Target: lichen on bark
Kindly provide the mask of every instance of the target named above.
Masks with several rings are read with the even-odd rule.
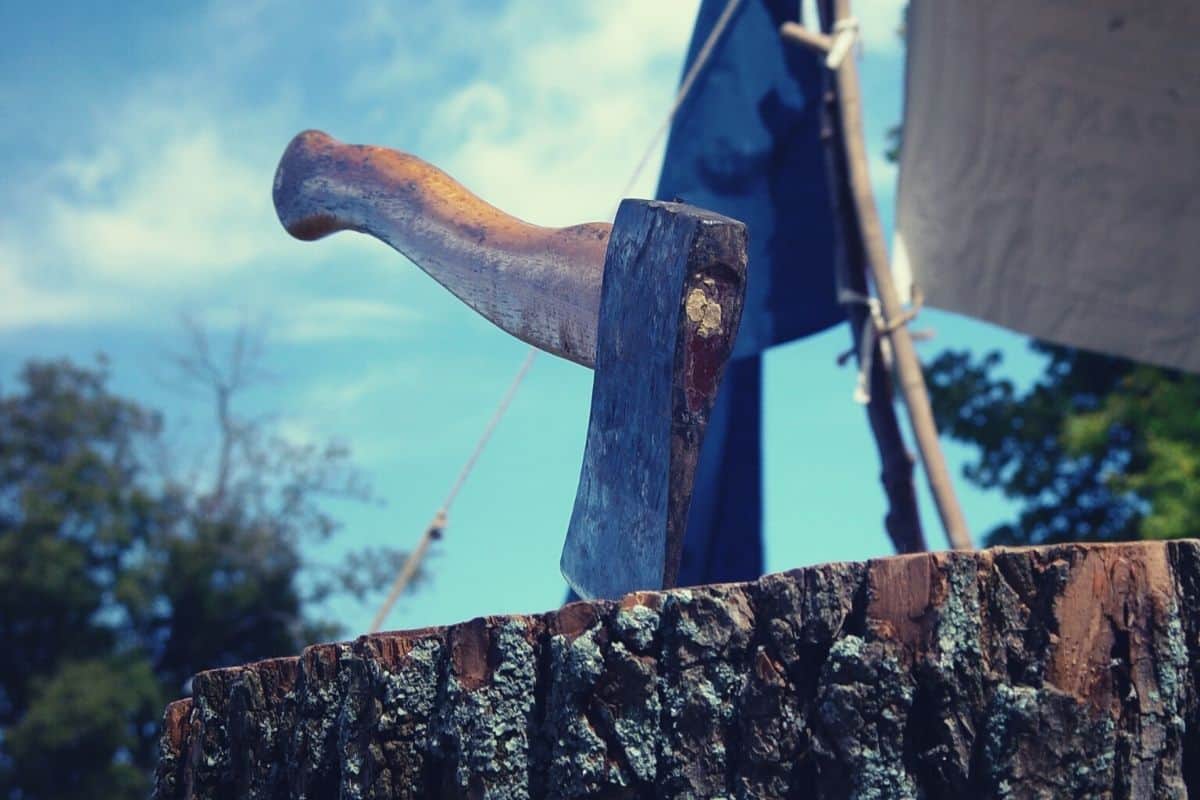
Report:
[[[1182,541],[926,554],[805,568],[747,583],[633,594],[616,602],[575,603],[544,615],[485,618],[446,628],[381,634],[309,649],[297,659],[280,659],[197,675],[193,696],[167,708],[156,789],[159,800],[203,798],[617,798],[677,797],[946,798],[1179,798],[1200,795],[1200,542]]]

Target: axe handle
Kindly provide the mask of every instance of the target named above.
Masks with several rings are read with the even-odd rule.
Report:
[[[594,365],[601,283],[611,224],[593,223],[554,229],[527,224],[484,202],[445,173],[415,156],[386,148],[344,144],[319,131],[306,131],[294,137],[281,159],[274,181],[274,203],[282,225],[297,239],[314,240],[344,229],[367,233],[397,249],[472,308],[509,333],[537,347],[589,367]]]

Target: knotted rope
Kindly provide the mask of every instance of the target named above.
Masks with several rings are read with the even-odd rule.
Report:
[[[878,339],[885,366],[891,369],[892,355],[888,336],[917,317],[923,305],[923,293],[914,285],[912,292],[912,306],[891,322],[885,318],[881,302],[877,299],[846,288],[840,288],[838,298],[841,305],[858,304],[866,306],[868,312],[859,341],[859,368],[853,398],[856,403],[867,405],[871,402],[870,385],[870,372],[873,363],[875,344]],[[843,366],[855,353],[851,348],[838,356],[837,363]],[[910,336],[915,340],[931,338],[932,333],[927,331],[910,331]]]

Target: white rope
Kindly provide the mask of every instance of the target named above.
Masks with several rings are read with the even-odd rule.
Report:
[[[853,396],[855,402],[864,405],[869,404],[871,399],[869,374],[872,366],[875,342],[878,341],[885,369],[891,371],[894,359],[889,335],[900,327],[908,325],[919,313],[923,304],[923,294],[915,284],[911,289],[913,301],[911,307],[895,320],[889,321],[885,317],[881,302],[876,298],[861,294],[848,288],[840,288],[838,292],[839,303],[843,305],[856,304],[864,305],[868,310],[859,343],[859,369]],[[909,330],[914,341],[931,339],[934,335],[931,330]],[[840,355],[837,361],[840,366],[854,353],[852,349]]]
[[[448,515],[450,508],[486,446],[499,423],[503,417],[532,365],[538,352],[536,348],[531,347],[484,431],[477,442],[473,451],[465,463],[442,505],[440,512],[444,517]]]
[[[876,339],[880,338],[880,349],[886,365],[890,363],[890,347],[886,337],[879,335],[888,326],[883,314],[882,305],[878,299],[847,289],[842,289],[839,294],[839,302],[844,305],[854,303],[865,305],[868,311],[859,340],[859,366],[853,398],[856,403],[866,405],[870,403],[870,374],[873,361]]]
[[[478,459],[507,410],[518,389],[532,365],[537,353],[536,348],[530,348],[525,359],[493,414],[470,456],[465,463],[441,506],[429,523],[418,545],[405,561],[392,584],[387,597],[372,621],[369,633],[377,632],[399,597],[416,576],[419,566],[432,542],[440,539],[447,524],[449,510]]]
[[[836,72],[840,68],[845,58],[849,54],[859,35],[859,21],[853,17],[848,17],[838,21],[833,27],[833,39],[825,60],[826,67]]]
[[[431,542],[440,538],[447,524],[450,507],[473,470],[475,465],[528,373],[538,352],[535,347],[531,347],[489,422],[455,481],[445,500],[429,524],[418,545],[406,560],[392,585],[388,596],[375,616],[369,632],[374,633],[379,630],[396,601],[413,578]],[[715,50],[716,46],[742,0],[729,0],[681,83],[674,102],[644,151],[618,199],[617,204],[632,190],[654,151],[695,84],[697,78]]]

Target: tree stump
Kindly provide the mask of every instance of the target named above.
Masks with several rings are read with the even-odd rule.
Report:
[[[380,634],[307,649],[299,658],[273,660],[196,675],[192,697],[167,707],[156,798],[540,798],[757,797],[837,798],[1200,797],[1200,716],[1195,682],[1200,668],[1200,542],[1190,540],[922,554],[804,568],[746,583],[632,594],[617,602],[576,603],[544,615],[482,618],[450,627]]]

